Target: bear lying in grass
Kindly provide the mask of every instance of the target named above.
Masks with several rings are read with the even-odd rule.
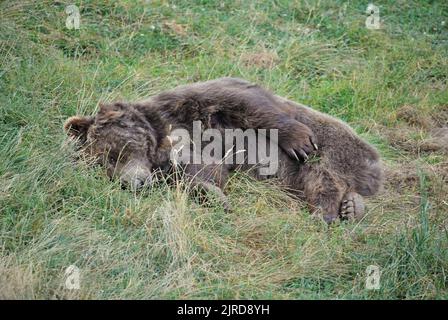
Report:
[[[235,170],[248,170],[260,179],[272,178],[289,192],[306,201],[313,213],[328,222],[338,219],[359,219],[364,213],[363,196],[370,196],[378,191],[382,183],[382,173],[378,152],[370,145],[357,136],[348,125],[334,118],[278,96],[259,86],[240,79],[223,78],[215,80],[178,87],[172,90],[163,92],[143,101],[132,103],[119,102],[100,106],[99,112],[93,117],[74,116],[68,119],[64,127],[69,136],[74,137],[84,153],[95,157],[106,169],[111,178],[118,177],[122,183],[136,189],[151,185],[156,172],[168,175],[180,170],[183,178],[188,180],[192,190],[205,195],[212,193],[218,196],[225,208],[230,208],[222,191],[229,173]],[[200,121],[204,129],[278,129],[275,142],[278,147],[278,171],[268,176],[261,176],[253,164],[226,164],[223,160],[210,164],[174,164],[172,160],[173,142],[169,134],[180,127],[191,132],[195,121]],[[229,154],[227,149],[221,154]],[[231,150],[236,153],[243,150]]]

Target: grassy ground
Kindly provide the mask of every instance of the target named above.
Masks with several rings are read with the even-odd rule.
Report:
[[[410,299],[448,298],[448,148],[448,54],[448,3],[444,1],[376,1],[383,19],[382,30],[369,30],[364,26],[367,1],[170,1],[73,1],[81,10],[81,30],[68,30],[65,25],[67,1],[0,1],[0,298],[269,298]],[[361,135],[379,148],[385,162],[387,179],[383,193],[368,201],[368,214],[361,222],[326,226],[310,218],[304,207],[273,187],[236,174],[226,189],[235,210],[227,215],[218,207],[204,208],[194,203],[181,191],[160,186],[143,195],[133,194],[108,181],[103,171],[71,162],[72,148],[66,144],[62,124],[69,115],[94,113],[99,101],[141,98],[182,83],[233,75],[263,84],[277,93],[348,121]],[[378,265],[382,271],[380,290],[365,290],[366,267],[370,265]],[[81,274],[80,290],[64,289],[65,270],[70,264],[79,267]]]

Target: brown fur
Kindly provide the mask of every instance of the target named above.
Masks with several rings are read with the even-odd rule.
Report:
[[[191,131],[193,121],[201,121],[204,129],[210,128],[223,129],[232,128],[251,129],[278,129],[279,161],[279,170],[274,176],[286,189],[307,201],[314,212],[320,212],[326,221],[332,221],[341,215],[345,195],[355,193],[365,196],[376,194],[382,183],[378,151],[357,136],[349,126],[339,120],[273,94],[261,87],[240,79],[223,78],[215,80],[183,86],[155,95],[147,100],[134,103],[115,103],[108,105],[101,105],[98,114],[93,117],[72,117],[67,120],[64,127],[70,135],[79,139],[84,151],[95,156],[106,166],[109,176],[119,176],[123,182],[137,188],[150,182],[153,171],[157,169],[165,173],[174,171],[168,156],[172,146],[167,137],[172,129],[183,128]],[[249,165],[238,166],[222,165],[186,165],[181,168],[197,189],[214,193],[228,206],[221,190],[225,183],[228,173],[236,169],[254,169]],[[305,159],[310,155],[313,159],[298,162],[299,158]],[[266,178],[257,174],[257,170],[252,170],[257,178]],[[314,150],[316,143],[320,148]]]

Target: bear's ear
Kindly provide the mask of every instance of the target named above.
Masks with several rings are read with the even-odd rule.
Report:
[[[93,123],[94,121],[93,117],[92,117],[73,116],[73,117],[68,118],[64,124],[64,129],[69,136],[73,138],[77,138],[83,143],[86,141],[87,137],[87,132],[89,128]]]

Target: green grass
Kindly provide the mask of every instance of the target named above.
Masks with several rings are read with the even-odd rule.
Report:
[[[364,28],[366,1],[126,1],[73,1],[81,9],[81,30],[67,30],[65,8],[71,1],[26,1],[0,1],[0,298],[238,298],[297,299],[448,299],[448,243],[448,164],[446,148],[426,153],[414,147],[420,140],[431,136],[430,128],[417,128],[401,118],[398,111],[407,104],[419,116],[440,119],[437,126],[447,126],[448,112],[448,4],[444,1],[377,1],[384,22],[381,31]],[[368,201],[368,214],[361,222],[327,226],[312,219],[302,205],[274,187],[239,174],[232,177],[226,191],[235,210],[227,215],[219,206],[202,207],[187,197],[181,189],[160,186],[144,194],[134,194],[109,181],[101,169],[73,162],[73,147],[67,144],[61,125],[68,116],[94,113],[99,101],[141,98],[180,84],[223,76],[241,77],[264,85],[277,93],[348,121],[363,136],[379,148],[386,166],[387,180],[384,191]],[[382,273],[380,290],[365,290],[365,271],[368,265],[378,265]],[[81,271],[81,290],[64,289],[65,268],[75,264]],[[256,55],[260,54],[272,62],[267,64]]]

